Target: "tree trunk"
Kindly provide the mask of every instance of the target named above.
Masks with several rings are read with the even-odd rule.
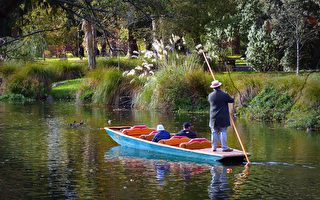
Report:
[[[133,31],[132,28],[129,27],[128,30],[128,55],[130,58],[133,54],[133,51],[138,51],[137,41],[136,40],[133,35]]]
[[[233,52],[235,54],[240,54],[240,36],[238,32],[237,31],[235,38],[234,37]]]
[[[152,44],[156,39],[156,21],[155,17],[150,18],[152,19]]]
[[[95,51],[94,46],[95,48],[94,30],[93,25],[89,22],[85,20],[83,20],[82,29],[84,31],[85,35],[85,43],[87,48],[88,60],[88,68],[90,69],[94,69],[96,65],[95,55]]]
[[[296,45],[296,75],[299,75],[300,61],[300,44],[299,40],[297,40]]]

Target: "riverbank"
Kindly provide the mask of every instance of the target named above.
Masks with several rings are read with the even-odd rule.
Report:
[[[33,100],[44,100],[48,98],[61,101],[75,101],[80,103],[112,106],[118,108],[131,108],[145,110],[156,110],[162,112],[208,112],[207,96],[211,91],[209,86],[212,79],[210,74],[202,69],[201,65],[192,62],[184,63],[170,63],[154,72],[143,65],[138,68],[132,68],[136,63],[122,70],[105,64],[92,71],[88,71],[80,63],[58,62],[50,68],[32,64],[22,68],[8,66],[1,68],[3,94],[0,99],[13,102],[29,102]],[[240,117],[262,121],[272,121],[285,122],[286,126],[311,130],[320,128],[320,73],[303,73],[299,76],[289,73],[224,72],[226,73],[215,73],[216,78],[223,83],[223,89],[236,98],[236,112]]]

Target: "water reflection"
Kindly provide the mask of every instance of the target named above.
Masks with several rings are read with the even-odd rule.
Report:
[[[76,192],[73,187],[69,175],[70,171],[68,169],[66,163],[68,159],[66,152],[62,149],[63,145],[61,138],[61,131],[59,128],[59,123],[56,118],[47,118],[48,132],[48,140],[47,138],[48,146],[48,175],[49,197],[57,197],[61,196],[61,192],[68,199],[74,199],[76,196]]]
[[[208,191],[208,195],[210,199],[227,199],[228,197],[228,195],[227,194],[230,189],[230,187],[228,184],[226,173],[227,173],[227,167],[225,166],[212,166],[211,170],[211,174],[212,178],[211,183],[209,186]]]
[[[168,177],[173,176],[183,178],[181,179],[187,182],[200,174],[209,172],[211,179],[208,186],[208,199],[228,199],[233,190],[238,190],[245,181],[249,174],[249,167],[247,164],[240,173],[233,174],[231,166],[225,166],[220,163],[213,165],[194,163],[179,160],[172,158],[169,156],[165,156],[146,151],[141,151],[136,149],[120,146],[116,146],[107,151],[105,155],[106,161],[120,161],[124,167],[139,171],[142,169],[146,172],[149,172],[148,177],[155,180],[158,186],[165,187],[168,181]],[[228,181],[228,176],[232,176],[232,182]],[[152,177],[150,173],[151,169],[154,172]]]
[[[153,127],[159,122],[163,123],[171,132],[178,131],[183,121],[192,121],[198,133],[203,133],[202,137],[209,137],[209,131],[207,127],[208,116],[180,114],[171,116],[133,112],[114,112],[99,108],[87,107],[64,103],[60,103],[49,105],[13,105],[0,103],[0,199],[151,199],[262,199],[298,199],[302,197],[306,199],[318,199],[320,195],[319,191],[320,167],[320,133],[307,134],[303,131],[287,129],[274,125],[250,122],[237,121],[241,134],[241,138],[251,155],[250,177],[243,166],[224,166],[219,163],[206,164],[192,163],[187,159],[164,156],[138,151],[117,151],[121,146],[114,147],[115,142],[98,128],[106,125],[106,120],[111,119],[114,125],[133,124],[145,123],[149,126]],[[71,128],[67,125],[74,120],[86,122],[86,127],[80,128]],[[237,139],[230,128],[229,139],[231,147],[239,147]],[[233,169],[232,174],[229,168]]]
[[[147,151],[143,151],[136,149],[131,148],[122,146],[117,146],[112,148],[106,153],[105,158],[107,160],[118,160],[122,161],[125,165],[130,167],[137,168],[143,167],[145,168],[154,169],[156,173],[156,179],[160,185],[163,185],[167,174],[170,173],[179,174],[179,176],[186,180],[191,178],[193,176],[206,171],[210,170],[211,166],[207,164],[201,164],[193,163],[186,159],[187,160],[180,159],[174,156],[162,154],[158,154],[151,152]],[[219,165],[218,161],[216,164]]]
[[[160,186],[161,185],[165,185],[165,177],[168,172],[169,172],[170,168],[170,163],[166,162],[159,161],[155,161],[154,164],[156,172],[156,179]]]

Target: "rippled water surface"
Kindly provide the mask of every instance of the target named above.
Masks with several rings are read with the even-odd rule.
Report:
[[[207,114],[178,114],[169,116],[156,113],[120,111],[112,111],[102,108],[79,106],[67,103],[61,103],[34,105],[15,105],[0,103],[0,199],[319,199],[320,195],[320,132],[311,133],[283,128],[282,125],[237,121],[237,125],[245,146],[250,153],[252,163],[248,169],[243,165],[202,164],[189,162],[162,155],[157,155],[119,146],[99,128],[105,126],[110,118],[113,125],[144,124],[154,127],[159,123],[164,124],[167,129],[172,132],[178,131],[185,120],[193,123],[195,131],[202,137],[209,138],[208,119]],[[231,147],[241,149],[233,132],[229,127],[228,132],[228,140]],[[83,121],[84,125],[73,127],[68,125],[74,121],[79,122]]]

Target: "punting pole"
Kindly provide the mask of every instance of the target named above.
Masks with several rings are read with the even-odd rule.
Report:
[[[246,152],[243,144],[241,140],[240,136],[236,127],[232,116],[230,112],[230,120],[233,127],[235,131],[236,135],[241,147],[247,161],[247,164],[251,163],[250,162],[248,156]],[[213,80],[216,80],[210,65],[203,50],[202,49],[202,53],[204,57],[210,72],[213,78]]]

